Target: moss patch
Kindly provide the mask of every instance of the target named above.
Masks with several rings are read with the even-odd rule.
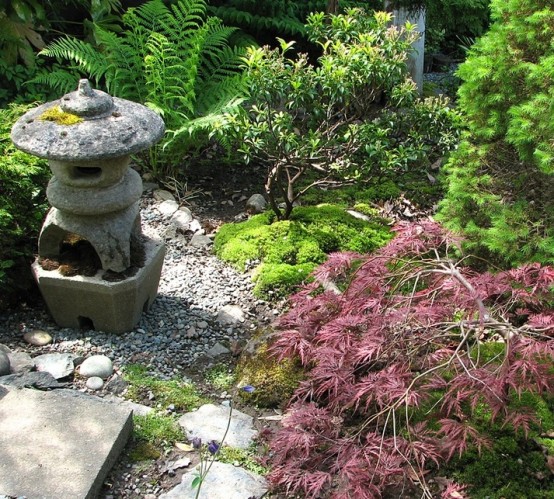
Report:
[[[289,359],[280,361],[268,354],[268,344],[262,341],[253,355],[243,354],[237,366],[237,377],[239,386],[251,385],[256,388],[253,393],[239,392],[239,396],[246,402],[261,407],[273,408],[280,407],[287,403],[300,382],[304,377],[304,372],[300,365]]]
[[[172,403],[177,411],[189,411],[197,408],[203,403],[208,402],[201,397],[194,386],[175,379],[167,381],[161,380],[149,375],[147,367],[136,364],[130,364],[125,367],[124,378],[129,384],[127,396],[135,401],[142,402],[147,396],[150,391],[154,397],[153,401],[164,409]]]
[[[163,449],[173,446],[176,442],[183,438],[183,434],[178,424],[175,416],[152,413],[145,416],[137,415],[133,417],[134,426],[133,433],[135,444],[130,454],[131,459],[136,461],[156,459],[160,456]]]
[[[214,244],[215,251],[218,256],[243,271],[253,267],[258,267],[253,275],[256,285],[254,292],[257,296],[265,298],[284,296],[291,293],[296,286],[306,281],[312,270],[326,259],[327,254],[334,251],[356,251],[362,253],[370,252],[385,244],[391,237],[386,220],[376,217],[370,222],[358,219],[352,216],[339,206],[324,204],[312,207],[297,207],[293,212],[290,220],[276,221],[273,215],[269,213],[254,216],[246,222],[225,225],[221,227],[216,236]]]
[[[70,113],[64,112],[59,106],[55,106],[48,109],[42,113],[39,117],[40,120],[45,121],[49,121],[54,122],[59,125],[64,125],[68,126],[77,124],[82,122],[83,118],[77,115]]]

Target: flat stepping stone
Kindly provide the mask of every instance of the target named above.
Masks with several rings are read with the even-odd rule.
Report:
[[[10,390],[0,389],[0,420],[2,424],[0,435],[0,495],[19,497],[57,499],[93,498],[97,496],[108,473],[126,444],[132,430],[132,418],[130,410],[72,390],[58,390],[47,392],[26,389]]]
[[[179,424],[185,431],[189,439],[197,437],[201,439],[205,443],[212,440],[221,443],[228,424],[230,411],[229,407],[219,406],[212,404],[205,404],[196,411],[187,413],[179,419]],[[228,431],[223,444],[232,447],[245,449],[249,446],[258,433],[253,426],[253,418],[250,416],[233,408],[231,420]]]
[[[57,379],[65,378],[74,372],[74,364],[73,362],[74,356],[70,354],[54,353],[50,353],[37,356],[34,360],[37,371],[43,371],[48,372]]]
[[[238,467],[228,464],[214,462],[208,473],[205,477],[200,490],[199,499],[247,499],[253,497],[260,497],[267,492],[267,485],[264,478]],[[198,467],[183,475],[181,483],[173,489],[167,493],[160,495],[158,499],[193,499],[196,497],[197,489],[191,487],[192,483],[198,472]]]

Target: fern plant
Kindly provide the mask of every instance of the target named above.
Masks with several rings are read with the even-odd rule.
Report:
[[[226,122],[226,115],[238,111],[244,90],[244,78],[239,69],[243,48],[239,46],[230,47],[229,40],[237,29],[224,26],[219,19],[206,16],[206,4],[204,0],[181,0],[168,7],[160,0],[152,0],[138,7],[128,9],[121,19],[122,29],[118,32],[94,26],[98,46],[82,40],[66,36],[57,40],[45,48],[40,54],[72,62],[73,66],[66,70],[59,70],[39,75],[35,80],[54,87],[61,93],[73,90],[78,77],[73,70],[92,79],[98,87],[103,87],[114,96],[143,103],[159,113],[164,119],[168,131],[164,139],[151,154],[151,166],[157,175],[161,164],[178,162],[182,154],[205,144],[212,130],[221,128]]]

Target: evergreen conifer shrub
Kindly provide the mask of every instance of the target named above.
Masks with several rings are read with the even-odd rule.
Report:
[[[463,142],[448,164],[448,193],[441,206],[440,215],[449,228],[466,236],[472,249],[507,265],[515,265],[528,261],[554,263],[554,5],[548,0],[493,0],[493,23],[489,32],[479,40],[458,72],[463,82],[459,92],[459,105],[466,117],[469,130]]]

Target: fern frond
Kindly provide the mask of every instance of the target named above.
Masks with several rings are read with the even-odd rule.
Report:
[[[101,80],[109,68],[109,64],[106,58],[89,44],[80,40],[66,36],[55,41],[41,51],[39,54],[71,61],[75,63],[79,66],[81,71],[89,75],[89,77],[94,79],[97,85]]]
[[[43,70],[25,84],[32,84],[45,85],[55,90],[61,95],[63,95],[76,89],[80,75],[66,70],[56,69],[58,70]]]

